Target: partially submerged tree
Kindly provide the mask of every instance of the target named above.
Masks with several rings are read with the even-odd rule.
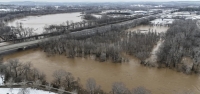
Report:
[[[86,86],[87,90],[89,93],[90,94],[95,94],[95,92],[98,92],[100,90],[100,86],[97,85],[95,80],[93,78],[89,78],[87,81]]]
[[[52,88],[52,86],[49,82],[46,86],[45,84],[46,91],[47,90],[50,92]]]
[[[65,88],[64,87],[60,87],[58,90],[58,94],[63,94],[65,92]]]
[[[21,88],[18,93],[19,94],[29,94],[30,90],[28,89],[26,88],[28,88],[27,83],[26,79],[25,81],[24,79],[21,83]]]
[[[37,80],[33,82],[33,87],[37,89],[38,88],[39,88],[42,83],[40,80]]]
[[[68,73],[64,70],[60,69],[61,70],[56,70],[53,74],[54,80],[54,84],[59,87],[60,87],[61,83],[65,78],[65,77],[67,74]]]
[[[131,93],[132,94],[151,94],[151,92],[143,87],[136,87],[138,88],[134,88]]]
[[[11,94],[12,94],[13,87],[14,83],[13,78],[11,78],[6,82],[6,86],[10,88]]]
[[[130,94],[130,91],[128,90],[124,84],[125,83],[119,82],[115,82],[114,84],[113,82],[112,89],[112,94]]]
[[[14,33],[16,37],[17,35],[17,38],[22,38],[29,37],[33,35],[33,28],[24,28],[22,24],[23,23],[17,23],[17,25],[16,26],[18,27],[15,27],[12,29],[13,35]]]

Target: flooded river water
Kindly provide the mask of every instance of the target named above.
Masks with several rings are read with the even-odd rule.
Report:
[[[152,94],[177,94],[178,92],[187,91],[192,91],[196,92],[196,94],[200,93],[199,88],[200,90],[200,79],[198,75],[188,75],[169,69],[160,69],[147,67],[140,65],[139,60],[138,60],[134,58],[128,58],[131,60],[127,63],[120,64],[116,64],[109,62],[99,62],[89,58],[77,58],[71,59],[64,56],[59,56],[59,55],[51,57],[47,57],[45,53],[39,50],[34,50],[30,49],[32,50],[28,50],[15,53],[8,55],[4,56],[4,60],[14,59],[18,59],[23,62],[32,62],[33,66],[37,68],[41,71],[45,73],[48,81],[50,81],[53,79],[52,74],[55,70],[62,69],[72,73],[75,77],[79,77],[81,80],[81,82],[84,86],[88,78],[93,78],[96,80],[97,84],[101,85],[102,89],[108,92],[111,90],[112,83],[117,82],[123,82],[129,89],[134,88],[140,86],[142,86],[150,90],[151,90]]]
[[[82,21],[81,14],[80,12],[75,12],[77,13],[70,13],[54,14],[49,15],[35,16],[29,16],[24,18],[18,19],[8,23],[9,26],[17,26],[17,23],[22,23],[22,24],[25,28],[30,27],[28,28],[32,28],[34,29],[34,33],[39,34],[43,33],[44,30],[42,29],[46,26],[54,24],[58,25],[67,22],[65,21],[73,22],[71,21],[75,22],[79,22]]]
[[[24,63],[28,62],[32,62],[33,66],[37,68],[41,71],[45,73],[48,81],[52,81],[53,78],[52,75],[55,70],[62,69],[72,73],[75,77],[79,77],[81,79],[81,83],[85,86],[86,80],[89,78],[93,78],[96,80],[97,84],[101,85],[101,88],[107,92],[111,91],[112,84],[115,82],[122,82],[130,89],[137,87],[142,86],[148,89],[153,93],[151,94],[183,94],[180,92],[188,91],[192,91],[196,93],[194,94],[200,94],[200,78],[198,74],[187,75],[183,73],[177,72],[174,70],[166,68],[161,69],[155,68],[146,67],[140,64],[138,59],[131,57],[129,57],[130,62],[119,64],[112,63],[108,61],[106,62],[100,62],[96,61],[92,58],[75,58],[73,59],[58,55],[50,57],[47,57],[46,54],[38,49],[31,49],[29,50],[21,51],[10,54],[4,56],[4,60],[7,61],[10,59],[18,59]],[[144,29],[155,28],[157,32],[161,32],[165,30],[166,32],[167,28],[163,27],[158,27],[141,26],[130,30]]]
[[[165,26],[154,26],[146,25],[142,25],[140,26],[136,26],[138,27],[128,29],[127,31],[136,32],[134,31],[139,31],[144,33],[145,32],[152,31],[150,32],[155,32],[162,33],[167,31],[169,27]]]

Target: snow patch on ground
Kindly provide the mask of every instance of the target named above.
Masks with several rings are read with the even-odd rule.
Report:
[[[0,88],[0,94],[20,94],[19,91],[20,93],[21,88],[14,88],[12,89],[12,93],[11,93],[11,89],[9,88]],[[56,93],[49,92],[47,91],[39,90],[28,88],[27,89],[28,93],[25,94],[58,94]]]
[[[4,83],[4,75],[1,75],[0,73],[0,86],[4,85],[3,81]],[[1,94],[1,93],[0,92],[0,94]]]

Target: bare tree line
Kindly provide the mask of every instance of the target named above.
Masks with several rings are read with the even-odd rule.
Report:
[[[123,40],[122,44],[121,44],[123,48],[123,49],[127,54],[135,56],[141,60],[143,64],[145,60],[149,57],[150,57],[151,53],[152,50],[159,40],[160,38],[159,34],[155,33],[157,32],[153,32],[147,31],[149,32],[145,34],[138,32],[131,32],[127,33],[127,39]]]
[[[199,73],[200,71],[199,63],[200,59],[199,58],[200,54],[199,49],[200,42],[199,39],[200,31],[196,24],[196,21],[188,20],[179,20],[175,22],[172,25],[165,35],[164,40],[165,40],[158,55],[158,63],[160,66],[161,67],[168,67],[177,69],[178,71],[182,71],[186,73],[190,73],[193,71],[197,73]],[[190,61],[187,61],[188,60]]]
[[[11,28],[9,26],[5,26],[7,25],[3,22],[0,22],[0,38],[3,40],[10,39],[12,37],[7,35],[9,35],[10,32],[11,34]],[[6,36],[5,37],[5,35],[6,35]]]
[[[22,23],[17,23],[16,27],[14,27],[6,26],[3,22],[1,23],[0,24],[0,38],[5,41],[13,40],[17,42],[17,38],[18,39],[29,37],[34,35],[33,28],[24,28]]]
[[[16,82],[22,82],[24,80],[30,81],[34,81],[38,79],[42,80],[40,81],[45,81],[45,74],[42,73],[35,68],[34,69],[31,63],[24,63],[26,64],[19,62],[21,61],[15,60],[11,60],[9,61],[7,62],[9,63],[5,63],[1,62],[0,68],[1,70],[1,74],[4,74],[5,76],[5,81],[6,81],[11,78],[13,78],[13,81]]]
[[[146,24],[151,20],[154,18],[148,17],[150,18],[146,18],[132,21],[132,22],[121,24],[102,27],[99,27],[96,31],[95,29],[90,32],[86,33],[88,31],[86,31],[78,33],[76,34],[83,38],[72,38],[74,37],[69,38],[70,34],[60,38],[50,40],[46,42],[40,44],[40,47],[50,56],[57,54],[62,54],[66,56],[71,58],[78,57],[84,57],[89,55],[93,55],[97,57],[95,58],[100,61],[112,60],[114,62],[124,62],[128,60],[121,54],[124,52],[130,55],[133,55],[140,58],[142,60],[143,60],[149,56],[151,51],[153,47],[157,42],[159,38],[159,34],[152,32],[148,32],[147,34],[141,33],[128,33],[125,31],[129,28],[137,26],[137,25]],[[91,36],[89,35],[92,34]]]
[[[135,17],[129,18],[131,17],[119,17],[115,18],[104,15],[100,18],[97,18],[93,20],[78,22],[75,23],[71,21],[67,21],[64,23],[60,25],[51,25],[47,27],[45,27],[45,34],[48,33],[57,33],[55,34],[50,34],[52,35],[56,35],[60,34],[69,33],[74,31],[78,31],[80,30],[93,28],[102,26],[107,25],[114,23],[117,23],[133,19],[135,19],[134,24],[132,25],[141,24],[148,24],[150,20],[156,19],[153,17],[149,17],[138,20],[135,18],[141,17],[143,16],[139,15]],[[24,28],[22,23],[17,23],[17,26],[15,27],[10,27],[5,25],[5,23],[1,22],[1,29],[0,33],[2,33],[0,37],[4,40],[6,41],[10,40],[14,40],[15,42],[19,42],[22,40],[17,40],[20,39],[27,38],[32,36],[34,35],[33,30],[32,28]],[[25,40],[22,41],[27,41],[29,40],[29,39]],[[106,28],[102,28],[102,29],[106,29],[107,27]]]

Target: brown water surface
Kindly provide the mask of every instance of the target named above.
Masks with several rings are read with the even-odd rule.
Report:
[[[156,26],[144,25],[140,25],[142,26],[138,26],[133,28],[128,29],[127,31],[135,32],[136,31],[140,31],[144,33],[149,31],[149,29],[152,33],[153,32],[163,33],[167,31],[169,27],[165,26]]]
[[[87,79],[90,78],[94,78],[97,82],[97,84],[101,85],[102,89],[108,92],[109,91],[111,90],[112,83],[117,82],[121,82],[125,83],[126,86],[131,89],[132,88],[140,86],[143,86],[150,90],[154,94],[176,94],[177,92],[184,91],[192,91],[196,92],[196,94],[200,93],[199,88],[200,90],[200,80],[198,75],[188,75],[181,73],[175,71],[170,69],[163,69],[151,68],[140,65],[138,60],[134,58],[130,58],[130,63],[116,64],[110,62],[106,62],[102,63],[89,58],[77,58],[71,59],[64,56],[59,56],[59,55],[51,57],[47,57],[45,53],[39,50],[25,50],[27,51],[23,51],[8,55],[4,56],[4,60],[14,59],[18,59],[23,62],[27,62],[31,61],[34,66],[45,73],[47,77],[47,80],[50,81],[53,79],[52,74],[55,70],[62,69],[72,73],[75,77],[79,77],[81,79],[81,83],[84,85]]]
[[[101,85],[101,88],[107,92],[111,91],[112,84],[115,82],[123,82],[129,89],[134,88],[140,86],[142,86],[150,90],[151,90],[152,94],[176,94],[185,91],[192,91],[196,93],[194,94],[200,94],[200,78],[197,74],[189,75],[184,74],[171,69],[165,68],[161,69],[142,66],[136,58],[130,57],[129,58],[130,61],[127,63],[117,64],[109,62],[110,61],[104,62],[99,62],[94,60],[94,58],[75,58],[73,59],[58,55],[51,57],[47,57],[46,54],[38,49],[34,50],[35,49],[29,49],[31,50],[27,50],[18,52],[4,56],[4,60],[7,61],[10,59],[18,59],[23,62],[32,62],[33,66],[37,68],[41,71],[45,73],[48,81],[52,81],[53,79],[52,75],[55,70],[62,69],[72,73],[75,77],[79,77],[81,79],[81,83],[85,86],[86,80],[89,78],[93,78],[96,80],[97,84]],[[146,26],[143,27],[143,28],[139,26],[135,28],[147,29],[150,27]],[[164,28],[164,29],[161,28],[161,30],[168,30]]]

